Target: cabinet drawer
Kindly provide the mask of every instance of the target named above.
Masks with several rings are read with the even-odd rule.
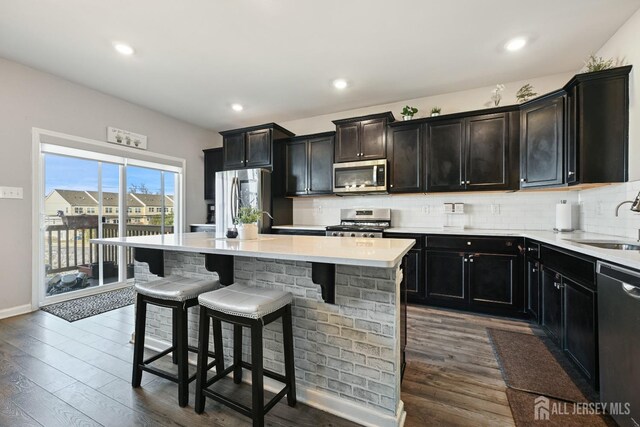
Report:
[[[544,245],[540,245],[540,259],[545,268],[551,268],[565,276],[589,286],[593,290],[595,290],[595,281],[596,263],[594,259],[578,255],[570,252],[564,251]]]
[[[529,257],[535,259],[539,259],[540,257],[540,244],[537,242],[528,239],[525,241],[526,255]]]
[[[434,248],[455,250],[469,252],[515,253],[518,253],[518,245],[523,245],[522,238],[512,237],[504,238],[500,237],[458,236],[431,235],[426,237],[426,244],[429,249]]]

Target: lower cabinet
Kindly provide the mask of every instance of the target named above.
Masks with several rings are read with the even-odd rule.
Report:
[[[544,269],[542,276],[542,311],[541,324],[551,339],[561,345],[562,331],[562,296],[561,289],[562,283],[560,275],[552,270],[548,269]]]
[[[425,284],[423,276],[423,259],[424,249],[412,249],[407,253],[405,262],[406,264],[404,274],[404,278],[406,285],[407,298],[409,302],[419,302],[424,299],[425,289]]]
[[[527,311],[534,321],[539,321],[540,315],[540,294],[541,296],[540,287],[540,264],[537,260],[531,259],[527,259],[526,272],[526,303]]]
[[[518,316],[524,316],[524,291],[522,277],[522,256],[518,249],[519,244],[516,239],[508,238],[478,237],[428,237],[425,256],[425,295],[424,302],[428,304],[491,313]]]
[[[597,352],[596,305],[596,294],[591,290],[564,277],[563,282],[564,304],[564,350],[593,384],[597,382]]]

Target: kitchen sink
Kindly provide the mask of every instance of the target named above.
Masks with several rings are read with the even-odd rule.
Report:
[[[634,251],[640,251],[640,244],[636,244],[627,242],[612,241],[598,240],[571,240],[572,242],[592,246],[607,249],[621,250]]]

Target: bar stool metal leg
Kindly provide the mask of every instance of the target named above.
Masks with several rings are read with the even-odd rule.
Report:
[[[292,407],[297,404],[295,381],[295,370],[293,337],[292,322],[292,313],[291,306],[287,305],[282,319],[283,337],[284,356],[285,362],[285,375],[287,380],[287,384],[288,389],[287,396],[288,405]]]
[[[132,386],[135,388],[140,387],[142,376],[142,370],[141,365],[144,360],[144,344],[146,320],[146,302],[143,295],[138,294],[136,300],[136,311],[135,332],[134,355],[134,360],[133,362],[134,366],[132,378]]]
[[[222,328],[220,319],[213,318],[212,320],[214,339],[214,352],[216,355],[216,375],[218,375],[224,371],[224,353],[222,335]]]
[[[178,359],[177,350],[176,350],[178,346],[177,339],[178,341],[178,331],[179,331],[177,319],[176,315],[177,309],[173,309],[172,318],[172,345],[174,349],[172,353],[172,360],[174,364],[178,364]]]
[[[251,348],[252,370],[252,409],[253,427],[264,427],[264,396],[263,373],[263,359],[262,324],[258,319],[251,327]]]
[[[242,325],[236,324],[234,326],[234,349],[233,354],[234,366],[233,377],[234,383],[239,384],[242,382],[242,351],[243,329]]]
[[[178,368],[178,394],[179,406],[183,407],[187,406],[189,397],[188,366],[188,360],[187,319],[187,308],[184,306],[175,309],[174,319],[176,320],[177,328],[179,332],[176,341],[177,346],[173,351],[177,354]]]
[[[199,335],[198,342],[198,346],[199,350],[198,355],[196,385],[195,408],[195,412],[199,414],[203,413],[205,405],[205,397],[203,393],[203,388],[206,387],[208,367],[207,368],[208,357],[209,339],[210,319],[206,312],[206,308],[200,307]],[[220,336],[216,331],[215,336]]]

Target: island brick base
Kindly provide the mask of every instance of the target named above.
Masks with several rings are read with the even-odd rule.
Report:
[[[327,304],[322,301],[320,287],[311,281],[311,263],[256,258],[234,257],[235,282],[256,286],[286,290],[294,295],[292,303],[296,384],[302,397],[305,390],[329,394],[393,418],[397,418],[400,406],[400,336],[399,283],[401,274],[398,269],[391,269],[338,265],[336,269],[336,304]],[[200,254],[166,251],[165,256],[165,273],[197,278],[211,278],[216,276],[205,269],[204,256]],[[284,374],[281,324],[280,319],[264,328],[264,367]],[[149,305],[147,319],[147,337],[165,342],[171,342],[171,312],[167,309]],[[194,307],[189,318],[189,343],[197,346],[198,307]],[[146,264],[135,262],[135,280],[141,282],[155,279]],[[223,334],[227,362],[231,363],[232,349],[232,337],[230,325],[226,325]],[[245,331],[243,359],[250,361],[250,352],[248,331]]]

